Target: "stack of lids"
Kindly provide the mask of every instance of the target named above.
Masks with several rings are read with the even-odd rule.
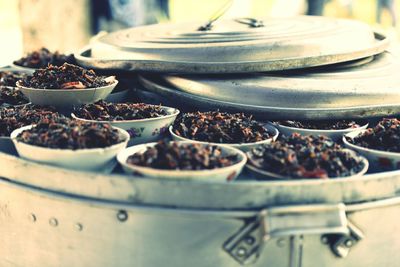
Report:
[[[94,68],[142,72],[141,81],[146,89],[171,99],[179,99],[193,107],[202,108],[217,108],[233,112],[237,111],[252,113],[260,117],[302,119],[352,118],[370,116],[379,116],[400,113],[400,76],[396,72],[399,68],[396,58],[391,53],[386,52],[389,42],[383,35],[373,32],[369,26],[357,21],[319,17],[309,17],[304,16],[295,18],[239,19],[217,21],[209,30],[199,30],[200,23],[177,23],[159,24],[128,29],[108,34],[100,38],[88,49],[76,56],[79,63],[84,66]]]

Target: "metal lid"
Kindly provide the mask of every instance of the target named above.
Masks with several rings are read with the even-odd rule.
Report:
[[[161,94],[181,97],[195,105],[207,105],[211,108],[219,108],[240,112],[244,111],[259,114],[267,118],[320,119],[387,115],[391,113],[398,113],[400,109],[400,77],[398,73],[400,66],[395,57],[388,52],[375,57],[371,62],[359,66],[357,62],[313,69],[305,72],[268,73],[260,73],[249,75],[199,76],[181,76],[173,75],[161,77],[157,80],[149,76],[144,76],[142,80],[146,88]]]
[[[234,73],[293,69],[337,63],[366,57],[382,52],[387,46],[388,42],[384,36],[373,33],[368,25],[355,21],[322,17],[312,17],[303,16],[291,18],[270,18],[262,20],[262,27],[252,27],[242,19],[217,21],[210,31],[198,31],[200,23],[177,23],[159,24],[128,29],[116,32],[100,37],[90,50],[90,55],[87,50],[77,56],[78,62],[86,67],[169,72],[202,73]]]

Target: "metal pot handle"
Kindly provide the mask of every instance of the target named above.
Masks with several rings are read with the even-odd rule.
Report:
[[[254,219],[247,222],[239,231],[226,241],[223,247],[233,258],[242,264],[254,263],[257,259],[261,252],[264,244],[273,238],[284,237],[308,235],[322,235],[327,239],[326,243],[330,243],[332,251],[338,256],[345,257],[348,252],[343,249],[343,244],[348,243],[349,239],[357,241],[362,238],[362,233],[347,221],[344,204],[318,204],[316,205],[305,205],[281,207],[275,207],[262,210]],[[358,237],[351,237],[355,232]]]

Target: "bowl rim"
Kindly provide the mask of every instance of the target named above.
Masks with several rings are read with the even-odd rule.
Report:
[[[219,143],[203,141],[196,140],[183,137],[174,133],[173,130],[173,125],[169,126],[168,130],[172,137],[177,139],[180,141],[187,141],[206,144],[219,145],[225,145],[238,148],[254,146],[260,145],[274,141],[277,139],[280,133],[278,129],[274,126],[267,123],[263,125],[267,130],[271,130],[275,133],[274,134],[273,136],[267,139],[255,142],[247,143]]]
[[[103,153],[104,151],[111,150],[115,149],[120,146],[128,143],[130,139],[129,133],[125,130],[117,127],[112,126],[112,128],[117,129],[120,135],[125,136],[125,140],[116,144],[102,148],[94,148],[74,149],[76,150],[70,149],[50,148],[48,147],[38,146],[30,144],[25,143],[20,141],[16,138],[22,131],[27,130],[32,128],[35,124],[24,126],[23,127],[16,129],[11,133],[9,138],[13,141],[16,147],[22,145],[29,147],[36,150],[44,150],[51,151],[55,153],[61,153],[68,154],[66,153],[74,154],[78,153],[80,154]]]
[[[364,133],[368,129],[364,129],[357,131],[348,133],[344,135],[342,139],[344,144],[351,149],[361,151],[365,153],[373,154],[381,156],[392,157],[396,157],[400,158],[400,152],[392,152],[381,150],[368,148],[353,144],[348,141],[346,137],[353,139],[355,137]]]
[[[338,129],[339,130],[331,129],[317,129],[299,128],[293,127],[280,124],[274,121],[267,122],[278,128],[284,128],[282,129],[293,131],[293,132],[300,131],[311,133],[317,133],[321,134],[326,133],[341,133],[345,134],[349,132],[357,131],[365,129],[369,126],[369,122],[367,121],[358,127],[354,128]]]
[[[159,176],[165,175],[169,176],[173,175],[175,177],[165,177],[168,178],[178,178],[181,176],[187,176],[191,175],[196,176],[202,176],[223,173],[230,169],[235,169],[244,167],[247,161],[247,157],[245,153],[238,149],[224,145],[216,145],[220,148],[226,152],[233,152],[240,157],[240,160],[236,163],[232,165],[224,167],[217,168],[205,170],[170,170],[158,169],[149,167],[145,167],[126,163],[127,158],[134,153],[146,148],[150,146],[155,146],[158,142],[152,142],[128,147],[121,151],[117,155],[117,160],[122,166],[127,168],[134,172],[136,171],[141,173],[145,178],[147,173],[157,173],[161,175]],[[194,142],[188,141],[170,141],[170,144],[174,142],[180,144],[198,144]],[[200,145],[204,146],[213,144],[200,144]],[[129,151],[134,150],[131,152]]]
[[[84,119],[77,116],[73,112],[70,114],[72,118],[77,120],[89,122],[100,123],[122,124],[123,123],[145,122],[154,121],[171,118],[178,116],[180,114],[180,110],[176,108],[167,106],[161,106],[161,108],[165,109],[167,112],[170,111],[173,113],[165,115],[158,117],[150,118],[134,120],[129,120],[107,121],[103,121]],[[156,106],[158,105],[147,104],[152,106]]]
[[[284,180],[312,180],[329,179],[327,180],[336,179],[346,179],[356,177],[360,177],[362,176],[368,171],[369,167],[369,162],[366,157],[363,156],[356,153],[357,152],[347,148],[343,148],[343,150],[350,152],[354,157],[357,157],[361,159],[361,161],[364,165],[362,169],[358,173],[348,176],[333,177],[321,178],[314,178],[300,177],[302,178],[290,177],[286,176],[277,174],[266,170],[263,170],[251,164],[252,160],[252,158],[250,155],[250,151],[245,153],[248,159],[246,166],[250,171],[263,176],[263,179]]]
[[[80,89],[60,89],[62,88],[57,89],[35,88],[22,86],[20,83],[21,79],[16,82],[16,87],[21,90],[29,91],[34,92],[32,91],[47,92],[60,92],[58,93],[65,92],[84,92],[101,90],[108,89],[111,87],[113,88],[116,87],[119,82],[116,78],[115,80],[115,76],[109,76],[105,78],[114,77],[113,82],[107,85],[99,87],[88,88]]]

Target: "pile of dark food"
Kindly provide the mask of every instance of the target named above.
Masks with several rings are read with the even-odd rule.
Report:
[[[21,80],[21,85],[25,87],[41,89],[76,89],[95,88],[105,86],[110,84],[115,80],[109,79],[103,76],[97,76],[95,72],[92,70],[85,69],[75,65],[65,63],[61,66],[50,65],[43,69],[36,70],[33,74],[28,76],[24,79]]]
[[[84,105],[74,110],[75,115],[80,118],[89,120],[106,121],[138,120],[143,119],[154,118],[164,116],[169,114],[160,106],[141,103],[111,103],[101,100],[95,103]]]
[[[5,137],[10,136],[11,132],[21,127],[37,123],[43,119],[51,120],[55,120],[63,116],[56,112],[54,108],[50,107],[43,107],[32,105],[28,105],[20,107],[6,107],[0,108],[0,136]]]
[[[1,71],[0,74],[0,86],[15,87],[16,87],[16,82],[19,80],[23,79],[28,75],[25,73],[21,72],[5,71]]]
[[[348,120],[330,121],[331,120],[323,121],[301,121],[286,120],[282,121],[277,121],[273,123],[276,124],[296,128],[306,129],[327,130],[340,130],[347,129],[356,128],[360,127],[360,123],[358,123],[352,120]]]
[[[37,146],[58,149],[70,149],[75,150],[80,149],[103,148],[108,147],[123,142],[117,129],[112,128],[112,126],[108,124],[91,123],[72,120],[64,117],[53,120],[43,119],[30,129],[24,131],[18,135],[17,140],[29,144]]]
[[[72,54],[68,55],[62,54],[57,51],[53,53],[49,51],[49,50],[45,48],[41,48],[40,50],[34,51],[19,59],[13,62],[15,64],[23,67],[34,68],[46,68],[49,64],[57,66],[61,66],[65,63],[75,64],[75,59]]]
[[[198,112],[181,114],[174,123],[173,132],[179,136],[193,140],[217,143],[228,143],[232,144],[239,143],[249,143],[256,142],[268,139],[272,137],[272,135],[260,122],[253,120],[252,116],[248,116],[242,113],[233,114],[217,111],[210,111],[208,112]]]
[[[20,105],[29,103],[29,101],[23,94],[23,93],[16,88],[12,87],[1,87],[0,85],[0,106],[5,104],[10,105]]]
[[[378,123],[374,128],[369,128],[364,132],[353,139],[346,136],[347,141],[355,145],[367,148],[390,152],[400,152],[400,120],[393,118],[385,118]]]
[[[327,137],[321,136],[302,136],[298,134],[294,134],[288,137],[283,136],[278,141],[258,147],[249,152],[249,163],[260,169],[276,174],[290,178],[327,178],[344,177],[354,175],[358,173],[365,167],[361,157],[356,156],[348,150],[344,149]]]
[[[239,162],[238,155],[233,155],[223,156],[219,147],[211,145],[204,145],[196,143],[190,143],[180,144],[176,142],[169,142],[162,140],[157,143],[154,147],[149,147],[142,153],[136,153],[128,157],[127,162],[129,164],[157,169],[172,170],[207,170],[230,166]]]

